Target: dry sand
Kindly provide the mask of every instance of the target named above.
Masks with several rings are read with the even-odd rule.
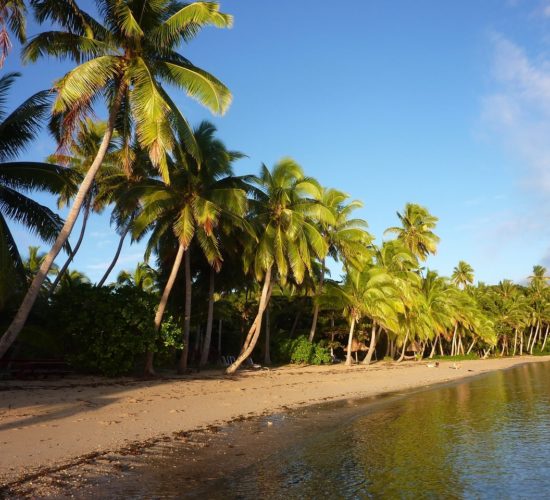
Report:
[[[447,382],[525,363],[548,361],[548,357],[524,357],[460,362],[458,369],[452,369],[453,362],[443,362],[436,368],[428,368],[425,363],[410,362],[399,364],[379,363],[370,367],[356,366],[350,368],[340,365],[321,367],[285,367],[268,370],[240,371],[236,377],[225,377],[219,372],[206,372],[193,376],[150,381],[125,379],[73,378],[51,381],[40,380],[0,382],[0,486],[43,469],[70,463],[85,454],[113,451],[136,443],[172,435],[177,432],[201,429],[214,425],[220,425],[237,418],[338,399],[366,397]]]

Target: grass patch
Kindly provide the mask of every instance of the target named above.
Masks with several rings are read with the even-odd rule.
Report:
[[[432,359],[445,361],[446,360],[453,361],[474,360],[480,359],[478,355],[475,353],[469,353],[471,354],[455,355],[457,356],[443,355],[445,356],[437,355],[432,358]]]

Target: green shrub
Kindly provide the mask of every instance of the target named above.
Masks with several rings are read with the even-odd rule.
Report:
[[[330,364],[332,361],[329,348],[319,343],[311,343],[306,336],[300,336],[295,339],[286,338],[279,335],[274,339],[273,354],[274,359],[278,362],[285,363],[289,362],[299,364],[313,364],[317,365],[324,364]]]
[[[55,322],[51,327],[56,329],[60,340],[63,344],[66,359],[75,369],[88,372],[97,372],[109,376],[116,376],[130,373],[149,348],[157,351],[153,320],[154,310],[157,301],[154,296],[133,287],[110,288],[106,287],[100,288],[89,285],[82,285],[55,295],[51,317]]]

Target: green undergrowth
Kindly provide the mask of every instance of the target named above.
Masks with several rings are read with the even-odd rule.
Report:
[[[447,361],[454,361],[475,360],[480,359],[478,354],[474,353],[469,353],[471,354],[455,355],[456,356],[444,355],[445,356],[438,355],[432,356],[434,357],[430,359],[436,360]]]

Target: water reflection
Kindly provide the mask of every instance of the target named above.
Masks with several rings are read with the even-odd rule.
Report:
[[[461,384],[423,392],[387,404],[373,411],[367,410],[338,424],[332,429],[298,443],[239,473],[237,477],[216,482],[196,493],[211,498],[462,498],[508,498],[547,497],[550,493],[549,463],[550,459],[550,363],[526,365]]]

